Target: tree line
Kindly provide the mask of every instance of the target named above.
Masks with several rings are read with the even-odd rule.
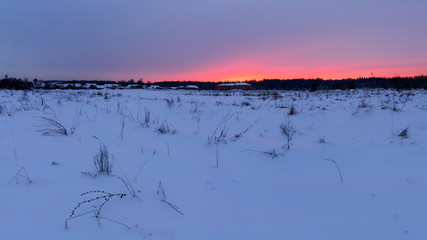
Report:
[[[251,84],[253,89],[268,90],[309,90],[313,91],[320,90],[328,90],[339,89],[343,90],[348,89],[354,89],[369,88],[373,89],[377,88],[390,89],[418,89],[422,88],[427,89],[427,76],[420,75],[422,76],[408,77],[378,78],[378,77],[350,79],[333,80],[313,79],[265,79],[261,81],[250,80],[244,82]],[[186,81],[164,81],[162,82],[158,82],[152,83],[164,87],[176,87],[188,85],[196,85],[201,89],[210,90],[214,90],[219,83],[231,83],[229,82],[208,82]]]
[[[244,82],[251,84],[253,89],[266,90],[308,90],[312,91],[321,90],[330,90],[339,89],[343,90],[350,89],[359,89],[363,88],[374,89],[378,88],[387,89],[427,89],[427,76],[421,75],[420,76],[408,77],[402,77],[382,78],[378,77],[334,80],[312,79],[265,79],[260,81],[250,80]],[[104,80],[106,81],[90,81],[84,80],[62,81],[56,81],[54,82],[71,83],[94,83],[102,85],[115,83],[121,86],[136,85],[142,88],[152,85],[157,85],[163,88],[169,88],[190,85],[195,85],[204,90],[214,90],[219,83],[231,83],[229,82],[209,82],[187,81],[166,81],[150,83],[152,82],[145,83],[141,81],[136,82],[132,79],[128,81],[119,81],[119,82]],[[35,79],[31,82],[26,79],[12,78],[5,78],[0,81],[0,89],[30,90],[34,88],[34,84],[40,80]],[[47,83],[55,81],[43,81]]]

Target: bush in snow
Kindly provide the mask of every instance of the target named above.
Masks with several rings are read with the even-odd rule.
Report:
[[[319,138],[318,142],[321,143],[326,143],[325,137],[323,136]]]
[[[161,134],[165,134],[169,133],[174,134],[176,133],[176,130],[174,128],[170,127],[167,121],[165,120],[156,130],[157,132]]]
[[[68,130],[59,122],[51,118],[43,117],[41,117],[41,121],[43,122],[42,127],[44,127],[44,128],[40,130],[43,134],[44,135],[63,135],[67,136],[70,134]]]
[[[224,142],[222,143],[227,143],[226,139],[228,131],[226,125],[229,119],[230,120],[234,115],[235,117],[236,112],[233,112],[229,111],[223,118],[222,120],[210,136],[208,136],[208,140],[207,144],[209,145],[213,143],[218,144],[216,143]]]
[[[174,102],[173,98],[169,99],[165,99],[166,103],[168,108],[171,109],[173,107],[174,103]]]
[[[42,126],[44,128],[40,130],[43,134],[44,135],[62,135],[67,136],[71,135],[75,133],[79,124],[80,115],[81,109],[77,108],[74,115],[73,119],[72,124],[69,130],[61,123],[53,118],[45,117],[40,117],[40,118],[42,122],[41,128]]]
[[[280,124],[280,129],[282,134],[285,135],[287,142],[286,146],[288,151],[290,148],[291,142],[296,131],[294,126],[292,122],[291,122],[289,117],[288,117],[286,122]]]
[[[222,142],[223,143],[227,143],[227,141],[226,139],[228,135],[228,130],[224,124],[220,130],[220,131],[215,130],[215,132],[210,136],[208,136],[208,144],[214,143],[217,144]]]
[[[151,118],[151,114],[150,109],[149,111],[146,107],[144,110],[144,118],[143,122],[140,122],[140,126],[148,128],[150,126]]]
[[[108,149],[105,145],[101,145],[99,149],[97,154],[95,155],[93,159],[97,174],[110,175],[112,174],[112,160],[113,156],[109,154]]]
[[[297,112],[294,105],[292,104],[288,112],[288,115],[296,115]]]
[[[402,139],[408,139],[409,137],[408,133],[409,129],[409,127],[407,127],[401,131],[397,136],[401,138]]]

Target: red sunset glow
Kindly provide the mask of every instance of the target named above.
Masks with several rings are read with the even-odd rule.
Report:
[[[239,81],[252,80],[275,79],[312,79],[316,78],[329,79],[339,79],[369,77],[382,77],[413,76],[420,75],[427,72],[427,65],[417,62],[399,63],[399,61],[379,60],[375,63],[363,63],[363,61],[351,63],[350,61],[339,63],[339,61],[331,63],[310,64],[305,65],[300,63],[281,66],[277,64],[270,66],[267,64],[262,64],[243,59],[234,61],[226,62],[196,70],[162,76],[152,76],[161,80],[192,81]]]

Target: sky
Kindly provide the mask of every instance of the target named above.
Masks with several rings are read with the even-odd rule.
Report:
[[[149,81],[233,81],[272,78],[316,78],[333,79],[378,76],[392,77],[427,74],[427,1],[421,0],[202,0],[1,0],[0,8],[0,76],[6,74],[13,77],[46,79],[127,80],[131,79]]]

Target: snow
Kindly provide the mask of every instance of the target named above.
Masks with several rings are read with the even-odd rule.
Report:
[[[199,89],[199,87],[195,85],[188,85],[184,88],[189,89]]]
[[[427,239],[427,199],[426,148],[427,142],[427,90],[400,91],[379,90],[323,91],[314,92],[294,91],[264,91],[234,92],[165,90],[104,90],[0,91],[0,146],[2,166],[0,170],[0,239],[389,239]],[[123,198],[113,197],[103,206],[98,223],[93,213],[69,220],[65,230],[65,221],[79,202],[98,196],[95,192],[83,196],[79,194],[99,189],[115,194],[127,193]],[[129,180],[137,195],[133,198],[124,184],[115,176],[96,175],[93,159],[101,144],[105,144],[113,156],[113,174]],[[69,129],[76,125],[76,131],[68,136],[58,135],[43,135],[42,117],[54,119]],[[278,127],[289,118],[296,130],[289,152],[285,149],[286,139]],[[98,200],[76,208],[76,215],[93,210],[103,202]],[[182,215],[162,200],[162,195],[157,193],[160,180],[165,191],[166,201],[175,205]],[[217,138],[222,130],[227,133],[224,141],[208,144],[208,136]],[[21,176],[16,183],[14,176],[23,166],[32,183]],[[156,129],[166,122],[171,132],[161,135]],[[402,138],[397,135],[408,126],[408,138]],[[148,126],[143,123],[147,111],[151,113]],[[292,105],[298,114],[287,115]],[[344,183],[340,181],[338,166]],[[326,142],[318,142],[323,136]]]
[[[251,86],[251,85],[247,83],[243,83],[238,82],[234,83],[226,83],[218,84],[218,86]]]

